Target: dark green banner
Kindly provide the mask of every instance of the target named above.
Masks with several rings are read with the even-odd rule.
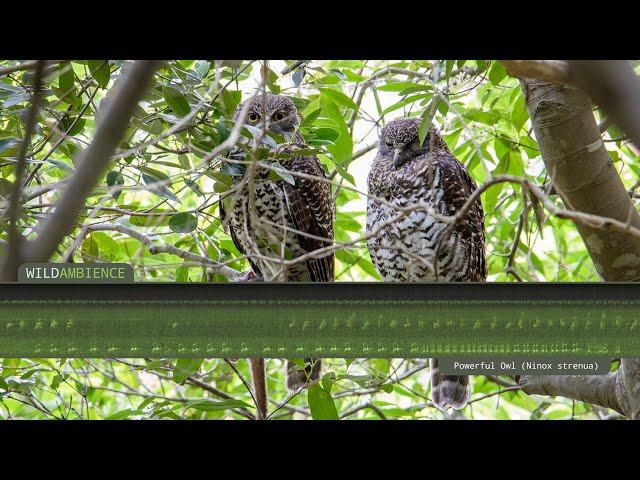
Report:
[[[62,286],[58,285],[13,285],[0,285],[0,357],[197,357],[232,356],[299,357],[311,355],[329,357],[400,357],[521,355],[618,357],[640,356],[640,302],[635,299],[637,287],[623,284],[606,286],[554,284],[500,284],[432,285],[346,284],[320,285],[302,284],[159,284]]]

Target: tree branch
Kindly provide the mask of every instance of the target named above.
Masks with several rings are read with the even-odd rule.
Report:
[[[185,250],[180,249],[171,245],[162,244],[162,245],[155,244],[149,237],[127,226],[115,223],[98,223],[100,224],[85,226],[87,233],[94,231],[116,231],[127,235],[139,241],[144,245],[148,247],[150,253],[153,255],[161,253],[167,253],[196,263],[199,265],[210,268],[217,273],[219,273],[233,280],[240,280],[245,274],[223,264]],[[81,235],[76,241],[77,244],[81,243],[83,238]]]
[[[36,240],[29,242],[25,249],[25,260],[31,262],[40,262],[48,260],[64,237],[72,230],[75,220],[82,208],[85,200],[110,162],[111,156],[123,136],[137,103],[142,97],[161,62],[157,61],[137,61],[116,88],[116,92],[101,114],[102,119],[99,123],[93,140],[90,146],[79,154],[77,171],[69,181],[55,211],[44,221],[44,225],[38,224],[37,230],[39,234]]]
[[[640,226],[640,218],[602,142],[589,99],[582,91],[541,80],[521,79],[521,85],[524,92],[532,124],[542,157],[557,192],[568,207],[588,215],[606,216],[634,231]],[[640,359],[622,359],[620,369],[605,376],[520,376],[518,382],[526,393],[559,395],[612,408],[630,418],[638,418],[640,414]],[[640,238],[627,232],[577,221],[576,226],[601,277],[607,281],[640,281]]]
[[[607,119],[602,122],[601,131],[606,130],[610,123],[614,123],[626,132],[636,147],[640,147],[640,80],[635,74],[629,62],[621,60],[585,61],[533,60],[504,60],[500,61],[511,75],[524,79],[535,79],[567,85],[583,90],[597,104],[607,113]]]
[[[23,191],[22,186],[23,178],[27,169],[27,154],[31,146],[31,138],[37,122],[42,92],[42,84],[43,74],[46,62],[39,60],[34,64],[35,72],[31,105],[26,122],[24,139],[21,144],[14,173],[14,187],[8,202],[7,213],[9,226],[8,231],[8,246],[6,259],[2,266],[0,279],[13,281],[17,280],[17,268],[22,262],[24,236],[18,231],[17,224],[19,204]]]
[[[619,126],[629,137],[636,147],[640,147],[640,80],[635,74],[628,61],[619,61],[608,60],[604,61],[568,61],[574,77],[579,78],[579,83],[594,102],[601,106],[613,123]]]
[[[520,78],[544,80],[550,82],[574,86],[579,88],[578,82],[574,77],[570,66],[567,61],[557,60],[499,60],[503,65],[511,76]]]

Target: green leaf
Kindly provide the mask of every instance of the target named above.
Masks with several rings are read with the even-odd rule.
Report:
[[[142,175],[143,180],[149,188],[149,190],[158,195],[165,198],[176,202],[181,203],[180,199],[168,188],[164,184],[158,183],[164,178],[159,178],[152,174],[143,172]],[[147,167],[140,167],[140,170],[150,171],[154,170]],[[161,177],[168,178],[165,174],[156,171]]]
[[[178,155],[178,161],[181,167],[186,170],[190,170],[191,168],[191,164],[189,158],[186,154],[182,154]]]
[[[332,99],[323,92],[321,96],[323,107],[327,115],[337,125],[340,135],[333,145],[329,145],[327,148],[332,155],[334,162],[344,167],[350,163],[352,156],[353,142],[348,128],[344,119],[337,106]]]
[[[499,84],[501,80],[507,76],[507,72],[502,63],[498,61],[494,61],[489,71],[488,76],[490,81],[495,85]]]
[[[57,390],[61,383],[65,380],[63,376],[56,374],[53,378],[50,384],[51,389],[56,390]]]
[[[423,145],[436,112],[440,99],[439,95],[435,95],[431,100],[428,106],[425,110],[423,114],[421,122],[419,126],[418,132],[419,140],[419,144]]]
[[[493,212],[497,202],[499,195],[505,184],[503,183],[499,183],[489,187],[483,194],[484,199],[483,204],[484,210],[488,212]],[[493,176],[497,175],[507,173],[509,169],[510,161],[510,155],[506,154],[499,162],[497,166],[492,173]]]
[[[233,114],[240,103],[242,96],[242,91],[230,90],[224,89],[221,96],[223,106],[227,115],[233,115]]]
[[[110,77],[110,66],[108,60],[88,60],[87,63],[91,75],[102,88],[106,88],[108,85]]]
[[[322,108],[317,108],[310,113],[305,116],[304,117],[300,125],[300,128],[305,128],[310,126],[313,124],[320,114],[322,110]]]
[[[323,388],[320,384],[314,384],[308,391],[308,402],[311,413],[313,419],[318,420],[338,420],[339,418],[338,412],[336,408],[334,400],[330,393]]]
[[[17,145],[20,144],[20,140],[17,138],[4,138],[0,140],[0,155],[2,156],[9,155],[13,154],[16,149],[17,151]]]
[[[92,239],[96,242],[99,248],[101,258],[105,258],[109,260],[113,261],[119,258],[120,252],[120,247],[118,243],[108,234],[104,232],[92,232],[91,235]]]
[[[127,418],[134,415],[140,415],[145,413],[138,410],[131,409],[129,408],[130,409],[125,409],[115,413],[105,418],[105,420],[119,420]]]
[[[171,230],[177,233],[189,233],[193,231],[197,228],[198,222],[197,218],[193,214],[182,212],[172,216],[169,221],[169,226]]]
[[[124,185],[125,181],[123,176],[121,172],[117,171],[109,171],[106,177],[106,182],[109,187]],[[118,199],[122,192],[119,190],[113,192],[112,195],[115,200]]]
[[[83,243],[81,249],[81,255],[84,263],[93,263],[100,256],[100,252],[98,244],[93,237],[93,234],[88,234]]]
[[[411,82],[404,81],[400,82],[390,82],[384,85],[379,86],[376,88],[380,91],[385,91],[392,92],[394,91],[399,92],[409,88],[415,87],[421,85]]]
[[[176,88],[169,86],[164,86],[162,89],[163,96],[169,107],[177,116],[182,117],[186,116],[190,111],[190,107],[188,101],[184,95],[179,92]]]
[[[129,217],[129,221],[132,225],[140,227],[147,227],[168,226],[171,217],[174,212],[167,210],[154,210],[154,215],[132,215]]]
[[[185,178],[184,181],[185,185],[186,185],[198,196],[204,196],[204,194],[197,183],[191,179]]]
[[[238,400],[231,400],[217,401],[206,399],[199,400],[188,402],[185,406],[201,411],[215,411],[231,409],[236,408],[255,408],[250,405],[242,401]]]
[[[292,76],[292,80],[294,84],[296,87],[300,86],[305,75],[305,70],[303,66],[297,68],[294,72]]]
[[[319,90],[324,96],[329,98],[336,103],[347,107],[353,110],[358,111],[358,105],[345,94],[338,90],[326,88],[320,88]]]
[[[209,71],[211,64],[207,61],[201,60],[196,63],[195,70],[198,74],[201,79],[202,79],[206,76]]]
[[[464,117],[470,120],[489,125],[493,125],[499,121],[501,117],[498,113],[488,111],[484,111],[477,109],[473,108],[468,110],[464,113]]]
[[[432,93],[427,93],[423,94],[418,94],[410,96],[384,109],[382,112],[383,115],[387,115],[386,114],[423,99],[428,99],[432,97]]]
[[[61,161],[52,159],[48,159],[47,162],[59,168],[68,172],[74,172],[74,169],[65,163]]]
[[[203,358],[197,359],[186,358],[182,358],[177,360],[173,372],[173,380],[178,383],[183,383],[188,377],[193,375],[198,372],[203,361]]]
[[[75,74],[72,65],[68,64],[63,67],[64,72],[58,77],[58,85],[61,90],[65,93],[73,89],[75,80]]]

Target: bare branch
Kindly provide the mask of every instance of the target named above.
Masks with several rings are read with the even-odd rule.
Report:
[[[619,126],[630,138],[636,147],[640,147],[640,81],[633,71],[628,61],[616,60],[592,61],[568,61],[574,76],[578,79],[583,89],[591,98],[594,102],[601,106],[613,123]]]
[[[555,60],[500,60],[510,75],[520,78],[528,78],[544,80],[550,82],[571,85],[579,88],[579,84],[574,77],[570,66],[567,61]]]
[[[0,76],[7,75],[15,72],[20,71],[30,70],[38,68],[38,63],[42,62],[42,60],[36,60],[32,61],[28,61],[23,63],[8,67],[0,68]],[[52,60],[46,62],[50,65],[59,63],[66,62],[66,60]]]
[[[101,116],[102,120],[98,125],[95,136],[90,146],[79,155],[77,171],[69,181],[55,211],[44,221],[44,225],[38,224],[38,238],[26,245],[25,254],[26,261],[35,262],[48,260],[64,237],[72,230],[75,219],[82,209],[85,200],[108,165],[112,154],[126,129],[137,103],[142,97],[161,62],[157,61],[137,61],[132,66],[130,71],[118,86],[115,96],[110,100]]]
[[[307,61],[309,60],[297,60],[292,63],[281,70],[281,75],[285,75],[291,72],[301,66],[309,62]]]

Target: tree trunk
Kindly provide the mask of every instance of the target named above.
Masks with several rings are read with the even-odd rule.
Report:
[[[535,134],[544,163],[556,189],[568,209],[614,218],[640,228],[640,218],[604,146],[593,114],[589,98],[581,91],[570,87],[539,80],[523,79],[521,83]],[[614,409],[630,418],[640,418],[640,359],[623,359],[617,372],[604,376],[523,376],[518,379],[526,393],[558,395],[597,404]],[[596,228],[583,223],[576,223],[577,228],[600,276],[606,281],[640,281],[640,238],[606,228]]]

